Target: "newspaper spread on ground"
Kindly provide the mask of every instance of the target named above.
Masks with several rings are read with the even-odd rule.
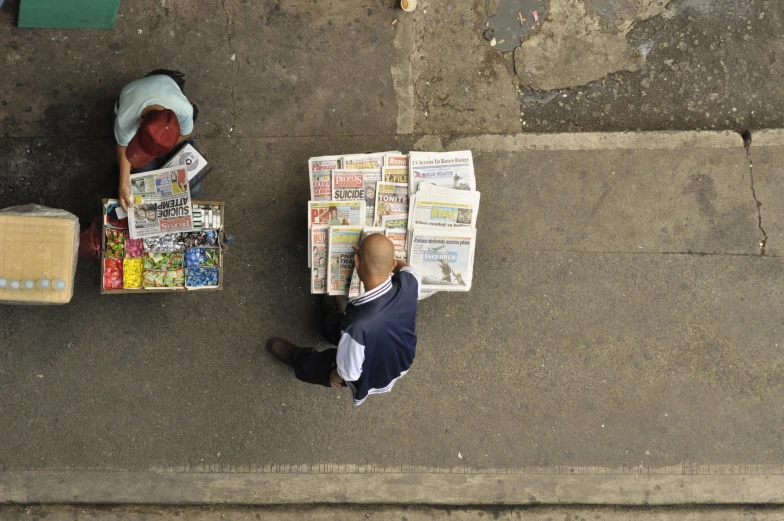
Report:
[[[407,260],[422,276],[419,300],[441,291],[468,291],[472,284],[478,210],[481,194],[477,192],[472,153],[468,151],[442,152],[412,152],[408,155],[395,151],[315,157],[308,161],[311,200],[308,205],[308,263],[311,268],[311,292],[354,297],[364,293],[353,264],[354,254],[352,246],[371,233],[383,233],[393,243],[396,259]]]
[[[337,169],[332,171],[332,201],[361,201],[365,199],[365,187],[363,174],[364,170],[353,170]]]
[[[365,221],[366,208],[364,200],[359,201],[308,201],[308,221],[310,225],[316,224],[339,225],[363,225]]]
[[[381,225],[381,219],[385,216],[407,217],[409,210],[409,194],[407,185],[400,183],[391,183],[382,181],[377,183],[376,198],[376,202],[374,224]]]
[[[385,215],[381,217],[381,221],[380,226],[385,229],[408,229],[408,216]]]
[[[388,228],[384,230],[384,232],[387,238],[393,243],[395,250],[395,257],[396,259],[405,261],[408,257],[407,246],[407,230],[403,228]]]
[[[476,185],[471,151],[461,151],[437,153],[412,151],[409,155],[409,182],[411,193],[416,193],[419,184],[423,182],[460,190],[476,191]]]
[[[467,192],[459,190],[445,189],[435,190],[430,192],[421,190],[414,195],[411,205],[411,212],[409,216],[409,222],[412,227],[420,226],[451,227],[470,227],[475,228],[479,205],[480,193],[475,191]]]
[[[384,158],[386,154],[400,154],[400,151],[392,151],[388,152],[384,152],[368,154],[354,154],[342,156],[341,163],[343,169],[374,169],[380,172],[384,162]]]
[[[366,213],[365,201],[345,201],[341,202],[329,201],[308,201],[308,251],[312,249],[310,229],[313,225],[319,224],[328,225],[354,225],[359,226],[364,225],[366,218]],[[311,256],[308,254],[308,267],[312,267],[311,262]]]
[[[329,227],[326,225],[313,225],[310,231],[311,242],[311,252],[310,256],[311,260],[311,293],[316,294],[327,294],[327,244]]]
[[[328,294],[333,295],[348,295],[352,276],[354,269],[354,251],[353,246],[358,246],[360,242],[362,227],[342,226],[331,226],[329,230],[328,249]]]
[[[175,232],[188,232],[194,230],[193,224],[192,207],[187,171],[184,167],[177,167],[130,175],[131,191],[134,207],[128,212],[129,234],[132,239],[139,239],[153,237]]]
[[[308,165],[310,188],[310,199],[315,201],[326,200],[331,200],[331,171],[335,169],[339,169],[341,165],[340,160],[342,156],[322,156],[320,157],[313,157],[308,160]]]
[[[409,179],[408,156],[399,154],[385,154],[384,165],[382,168],[382,173],[383,181],[398,183],[408,183]]]
[[[476,230],[471,228],[453,228],[449,229],[426,227],[420,227],[412,230],[409,248],[409,264],[417,270],[421,278],[421,290],[426,291],[469,291],[472,283],[473,264],[476,235]]]
[[[381,181],[381,172],[378,170],[360,170],[363,172],[365,188],[366,220],[366,225],[373,226],[375,219],[375,209],[377,186],[378,182]]]
[[[355,266],[352,274],[348,296],[350,299],[364,294],[365,292],[364,286],[360,280]],[[375,227],[367,226],[362,231],[361,236],[361,240],[363,240],[368,236],[375,233],[384,233],[384,229],[380,227]]]

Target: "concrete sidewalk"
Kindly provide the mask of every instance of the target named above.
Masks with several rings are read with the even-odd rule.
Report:
[[[109,502],[224,502],[243,497],[264,503],[290,502],[292,489],[326,501],[386,502],[395,501],[459,503],[473,497],[466,484],[480,478],[495,486],[477,486],[488,502],[622,503],[781,502],[782,418],[780,339],[782,221],[774,203],[781,188],[775,167],[784,154],[779,133],[760,133],[749,149],[754,167],[754,190],[746,152],[737,134],[652,134],[440,137],[428,135],[414,143],[403,138],[201,140],[212,161],[232,166],[210,180],[209,197],[232,202],[226,222],[238,239],[228,256],[226,290],[217,295],[99,297],[97,266],[81,265],[73,304],[57,308],[6,308],[0,380],[2,422],[0,431],[0,501],[98,502],[102,490]],[[480,213],[475,288],[467,295],[438,295],[420,304],[420,341],[415,369],[389,393],[354,409],[343,392],[304,386],[263,351],[263,341],[275,333],[305,344],[318,344],[317,300],[308,295],[304,258],[305,160],[313,153],[413,147],[473,149],[483,201]],[[589,486],[563,487],[571,475],[605,475],[581,480]],[[73,474],[76,468],[115,474]],[[73,170],[63,169],[58,178],[67,183]],[[232,486],[208,487],[213,478]],[[89,142],[79,156],[89,162]],[[767,235],[764,255],[758,244]]]
[[[203,197],[227,202],[227,229],[238,237],[227,256],[225,291],[217,294],[100,296],[98,266],[80,263],[74,300],[68,307],[0,308],[0,502],[286,502],[595,503],[782,502],[784,404],[781,349],[783,222],[781,201],[784,137],[778,131],[753,131],[749,155],[735,132],[519,134],[527,128],[597,130],[779,126],[782,3],[728,0],[721,13],[699,11],[703,2],[676,0],[630,11],[625,0],[553,2],[536,38],[559,45],[551,67],[529,67],[546,45],[511,59],[482,39],[488,2],[423,0],[412,17],[381,1],[247,2],[240,0],[124,0],[114,31],[34,31],[14,28],[15,0],[0,9],[3,68],[0,103],[0,207],[33,202],[71,210],[87,225],[97,213],[100,199],[117,193],[117,177],[111,127],[112,105],[124,84],[162,66],[186,72],[186,94],[202,108],[195,139],[216,169],[205,182]],[[421,304],[418,322],[420,341],[415,367],[391,392],[354,409],[346,393],[302,385],[262,349],[270,334],[319,346],[318,300],[308,294],[305,223],[308,156],[389,150],[473,149],[482,198],[475,284],[470,295],[437,295]],[[607,50],[608,76],[583,87],[574,85],[569,49]],[[533,81],[568,85],[545,92],[532,90]]]
[[[781,519],[784,509],[778,508],[642,508],[634,509],[612,508],[570,508],[548,507],[514,508],[484,508],[393,507],[370,505],[359,507],[335,506],[318,506],[306,508],[271,507],[253,508],[230,507],[190,508],[167,508],[145,507],[109,508],[86,506],[0,506],[0,516],[6,521],[28,521],[32,519],[45,519],[49,521],[77,521],[88,520],[111,521],[166,521],[186,519],[190,521],[239,521],[252,520],[277,521],[428,521],[447,518],[453,521],[474,521],[492,518],[497,521],[509,521],[516,520],[537,521],[599,519],[606,521],[623,521],[641,519],[648,521],[712,521],[719,519],[730,521],[770,521]]]

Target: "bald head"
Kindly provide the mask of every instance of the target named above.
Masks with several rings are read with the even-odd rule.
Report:
[[[358,254],[358,265],[357,270],[360,277],[365,286],[374,286],[386,280],[388,276],[395,268],[394,249],[393,243],[381,233],[374,233],[367,237],[361,242]]]

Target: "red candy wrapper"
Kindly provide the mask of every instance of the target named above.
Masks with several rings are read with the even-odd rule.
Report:
[[[131,239],[126,236],[125,243],[125,251],[126,257],[139,258],[143,256],[143,239]]]
[[[104,273],[103,286],[105,290],[123,289],[123,259],[117,258],[106,258],[104,261]]]

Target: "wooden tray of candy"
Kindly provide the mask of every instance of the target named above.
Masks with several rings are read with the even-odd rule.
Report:
[[[216,229],[218,238],[217,242],[217,246],[219,258],[218,267],[218,286],[186,287],[158,287],[111,289],[104,289],[104,274],[106,255],[106,204],[109,200],[104,198],[102,209],[102,236],[101,259],[101,288],[100,293],[106,295],[137,294],[147,294],[156,292],[181,293],[197,291],[220,291],[223,289],[224,275],[224,242],[225,234],[224,230],[225,222],[225,203],[217,201],[192,201],[193,207],[204,206],[211,206],[220,210],[221,219],[220,227]]]

